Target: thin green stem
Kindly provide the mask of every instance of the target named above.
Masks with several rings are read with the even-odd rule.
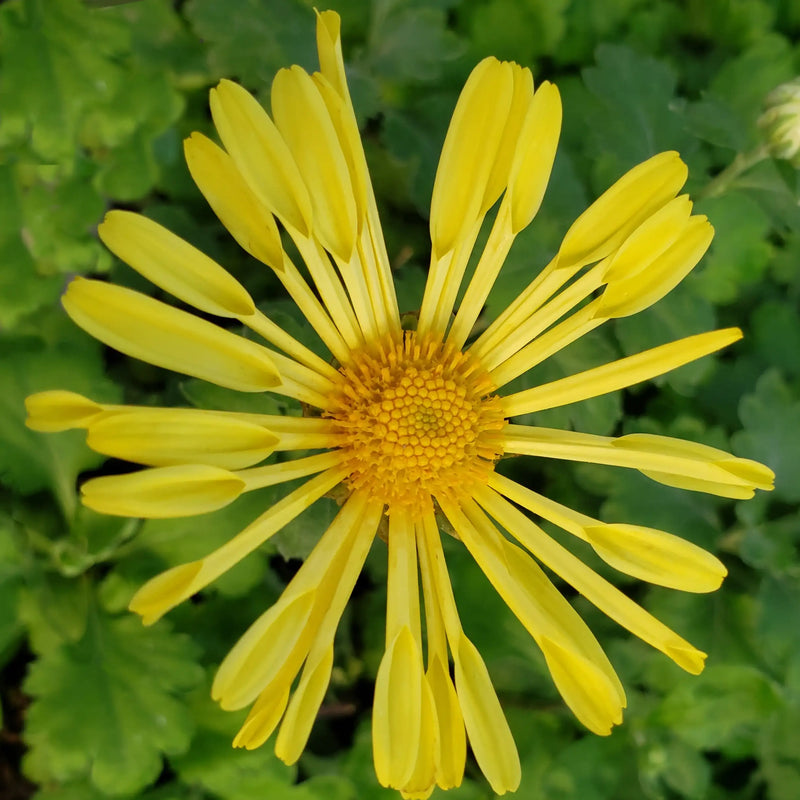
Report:
[[[729,190],[737,178],[752,167],[769,156],[769,151],[767,145],[760,145],[749,151],[737,154],[733,161],[722,171],[709,181],[707,185],[696,194],[696,199],[699,200],[708,198],[719,197]]]

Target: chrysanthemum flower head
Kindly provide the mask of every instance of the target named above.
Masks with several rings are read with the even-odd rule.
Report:
[[[234,744],[253,749],[276,733],[275,752],[289,764],[301,755],[331,677],[335,630],[380,525],[389,546],[385,652],[376,679],[373,718],[374,763],[379,781],[413,798],[461,784],[468,745],[495,793],[511,792],[520,783],[520,760],[485,665],[460,622],[442,549],[440,523],[446,522],[541,649],[556,686],[580,722],[601,736],[621,722],[626,700],[619,678],[592,633],[544,574],[544,564],[612,618],[693,674],[701,672],[706,655],[661,623],[544,532],[537,520],[547,520],[587,543],[612,567],[646,581],[694,593],[716,590],[726,572],[716,557],[669,533],[620,522],[607,523],[570,509],[496,472],[497,461],[507,453],[632,468],[668,486],[742,499],[772,485],[770,469],[708,446],[649,434],[610,437],[517,424],[513,417],[580,401],[644,381],[718,350],[741,337],[738,328],[699,334],[524,391],[503,390],[517,377],[607,320],[639,312],[665,295],[696,265],[712,239],[712,227],[680,191],[688,172],[676,152],[659,153],[624,175],[571,225],[557,253],[508,308],[471,340],[472,331],[514,238],[537,214],[550,174],[562,121],[559,93],[549,82],[535,87],[529,70],[488,57],[473,70],[458,101],[442,151],[431,204],[431,264],[419,310],[399,308],[343,66],[337,14],[325,11],[316,17],[320,71],[311,76],[298,67],[279,71],[272,85],[272,118],[244,88],[224,80],[211,93],[211,113],[223,147],[196,133],[184,143],[189,170],[218,217],[247,252],[271,268],[329,351],[323,359],[275,324],[224,268],[152,220],[126,211],[110,211],[98,232],[110,250],[160,288],[208,315],[237,322],[264,338],[269,346],[132,290],[85,278],[73,280],[62,300],[68,315],[91,335],[129,356],[243,392],[276,392],[296,401],[302,416],[108,405],[58,389],[28,398],[29,426],[43,432],[85,427],[90,448],[143,465],[142,471],[91,479],[82,485],[83,503],[103,513],[152,518],[201,514],[223,507],[245,492],[295,479],[307,479],[216,551],[153,577],[129,604],[148,625],[212,582],[320,498],[331,493],[341,502],[337,516],[280,597],[244,634],[218,669],[211,693],[225,709],[252,708]],[[487,241],[468,282],[466,268],[487,212],[497,206]],[[295,266],[283,248],[279,226],[294,243],[305,265]]]

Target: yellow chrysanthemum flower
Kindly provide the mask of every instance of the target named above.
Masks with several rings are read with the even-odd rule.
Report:
[[[373,715],[374,762],[379,781],[415,798],[461,784],[468,742],[495,793],[515,790],[521,777],[517,751],[482,658],[461,627],[446,568],[437,517],[447,522],[542,650],[554,682],[579,721],[601,736],[621,722],[626,694],[596,638],[537,565],[543,563],[609,616],[695,675],[706,657],[549,537],[523,509],[583,539],[614,568],[653,583],[693,592],[716,590],[727,570],[714,556],[669,533],[624,523],[607,524],[562,506],[494,471],[497,460],[507,453],[633,468],[666,485],[740,499],[772,486],[770,469],[708,446],[652,435],[612,437],[514,424],[514,416],[573,403],[642,382],[739,340],[738,328],[696,335],[524,391],[502,394],[509,382],[605,321],[638,312],[664,296],[694,267],[712,240],[712,227],[679,192],[688,174],[676,152],[661,153],[634,168],[591,205],[569,229],[557,254],[500,317],[467,345],[472,330],[514,238],[537,214],[551,170],[561,125],[560,93],[546,81],[534,90],[530,70],[488,57],[473,70],[456,105],[436,176],[431,209],[431,265],[415,328],[403,324],[344,71],[337,14],[324,11],[316,19],[320,72],[309,75],[297,66],[279,72],[272,86],[272,119],[246,90],[226,80],[211,92],[211,111],[224,149],[196,133],[185,142],[189,170],[214,211],[245,251],[270,266],[333,356],[329,363],[304,346],[259,311],[245,289],[215,262],[153,221],[127,211],[110,211],[98,232],[109,249],[157,286],[206,314],[236,320],[262,336],[274,350],[130,289],[86,279],[74,279],[62,299],[66,311],[81,328],[126,355],[244,392],[277,392],[305,405],[304,417],[108,405],[62,390],[30,396],[28,425],[44,432],[86,427],[89,447],[148,467],[132,474],[95,478],[82,485],[83,503],[99,512],[149,518],[203,514],[232,502],[243,492],[304,477],[309,478],[217,551],[151,579],[129,605],[149,625],[230,568],[334,488],[342,508],[278,601],[252,625],[221,664],[211,691],[225,709],[253,706],[234,744],[256,748],[278,728],[275,752],[289,764],[299,758],[330,680],[336,627],[384,516],[388,516],[388,599],[385,652],[377,675]],[[500,201],[489,237],[455,314],[454,307],[484,216]],[[283,250],[276,217],[305,262],[310,281]],[[274,451],[320,451],[258,467]],[[419,575],[427,621],[421,636]]]

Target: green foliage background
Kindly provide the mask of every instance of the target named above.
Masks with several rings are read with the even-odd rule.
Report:
[[[560,703],[534,645],[458,545],[448,555],[465,626],[484,654],[514,730],[524,767],[520,797],[553,800],[796,800],[800,795],[800,511],[800,218],[798,171],[767,158],[718,192],[708,182],[740,152],[759,146],[757,121],[765,93],[800,72],[800,4],[787,0],[339,0],[345,55],[404,310],[418,308],[427,254],[427,209],[437,157],[458,91],[473,64],[487,53],[519,61],[561,87],[565,109],[564,135],[543,210],[517,243],[487,305],[490,318],[547,262],[574,216],[625,170],[661,149],[678,149],[691,168],[689,189],[718,231],[712,250],[692,276],[652,310],[609,326],[573,346],[524,380],[537,383],[714,326],[741,325],[747,338],[726,352],[627,392],[536,415],[536,423],[600,433],[650,431],[686,436],[762,460],[778,473],[775,493],[740,503],[670,489],[612,469],[516,460],[509,469],[560,501],[603,518],[662,527],[719,553],[731,574],[714,596],[688,596],[614,577],[633,596],[710,655],[704,675],[694,679],[573,598],[609,652],[630,694],[625,724],[606,739],[585,733]],[[66,387],[105,401],[243,408],[241,397],[106,352],[68,321],[57,300],[69,276],[96,273],[135,287],[144,283],[100,246],[94,228],[110,206],[134,208],[166,224],[223,263],[283,322],[303,337],[303,324],[266,269],[238,250],[194,189],[182,160],[182,139],[193,130],[210,131],[206,91],[221,77],[235,78],[267,101],[273,72],[291,62],[314,68],[312,0],[9,0],[0,5],[0,651],[3,719],[0,795],[6,800],[125,800],[340,800],[394,797],[374,781],[369,740],[370,695],[383,643],[385,552],[378,542],[340,630],[333,684],[307,753],[295,769],[280,764],[267,746],[251,753],[230,749],[241,715],[218,711],[207,697],[210,675],[234,640],[279,593],[292,560],[308,551],[332,514],[321,502],[283,534],[166,621],[146,630],[124,610],[134,588],[163,567],[198,556],[236,532],[276,496],[269,488],[203,519],[140,522],[101,517],[81,508],[75,490],[80,477],[102,466],[77,432],[43,436],[24,429],[23,398],[32,391]],[[492,795],[476,768],[451,800],[479,800]],[[276,401],[248,397],[246,407],[281,412]]]

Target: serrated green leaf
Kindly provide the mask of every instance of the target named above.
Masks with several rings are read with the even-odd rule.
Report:
[[[553,704],[534,709],[511,705],[503,708],[518,747],[521,763],[522,777],[518,793],[520,797],[542,797],[542,786],[547,779],[554,760],[558,754],[566,749],[575,738],[576,720]]]
[[[18,188],[23,216],[22,223],[26,245],[35,261],[37,273],[43,277],[58,273],[64,274],[107,271],[111,258],[96,238],[95,227],[105,208],[104,200],[92,187],[89,179],[91,167],[82,161],[71,174],[62,177],[57,175],[50,179],[45,169],[27,169],[20,167],[18,171]]]
[[[193,648],[184,637],[170,633],[165,625],[145,629],[135,617],[111,618],[92,611],[84,638],[44,655],[32,665],[24,688],[34,699],[28,711],[26,737],[30,750],[25,763],[26,773],[36,781],[66,781],[89,775],[92,785],[110,795],[132,794],[151,783],[162,769],[162,754],[176,755],[188,749],[193,726],[179,694],[200,681],[203,673],[193,660]]]
[[[739,407],[739,413],[744,429],[733,435],[732,442],[735,452],[739,455],[758,460],[767,465],[776,472],[774,497],[793,502],[800,500],[800,484],[797,480],[797,466],[800,462],[800,438],[789,433],[800,430],[800,402],[794,395],[777,370],[770,370],[760,378],[753,393],[743,397]]]
[[[5,210],[0,219],[0,259],[4,266],[0,276],[0,325],[10,329],[19,318],[41,306],[55,301],[61,288],[62,280],[59,276],[41,277],[37,275],[35,262],[23,236],[23,217],[16,177],[16,169],[10,164],[0,165],[0,206]]]
[[[673,109],[676,80],[674,72],[664,63],[637,53],[629,47],[618,45],[600,45],[596,52],[597,66],[585,69],[582,73],[586,86],[596,104],[580,111],[579,123],[596,153],[613,154],[618,158],[614,171],[620,171],[632,162],[637,163],[661,151],[675,149],[685,154],[692,149],[693,141],[687,135],[680,117]]]
[[[146,65],[151,77],[168,74],[174,78],[174,82],[182,88],[206,87],[211,80],[205,62],[204,42],[193,35],[186,24],[185,17],[174,4],[155,0],[135,0],[114,12],[125,21],[131,32],[131,53],[137,65]]]
[[[39,655],[50,654],[65,644],[78,642],[85,635],[89,608],[91,588],[87,580],[68,579],[56,573],[43,570],[30,574],[19,600],[19,616],[25,625],[32,650]]]
[[[95,564],[110,560],[115,557],[119,548],[138,532],[139,520],[100,514],[85,506],[79,506],[71,523],[69,535],[53,541],[49,549],[52,558],[59,572],[66,577],[74,577],[82,574]]]
[[[750,169],[737,178],[733,185],[748,192],[758,203],[762,211],[768,215],[773,226],[779,230],[795,231],[800,229],[800,185],[798,181],[798,171],[792,168],[788,162],[766,159],[756,164]],[[790,234],[787,242],[783,243],[783,248],[775,253],[776,257],[792,258]],[[779,264],[771,264],[773,269],[780,269]]]
[[[758,646],[754,623],[757,605],[752,595],[739,593],[735,584],[738,566],[736,562],[719,554],[733,574],[727,578],[721,589],[712,594],[696,594],[673,591],[653,586],[644,596],[641,604],[654,616],[708,655],[704,675],[710,667],[733,665],[762,670],[761,661],[753,661]],[[697,677],[688,675],[661,654],[645,646],[648,658],[644,668],[643,683],[658,691],[660,698],[674,691],[683,691],[682,686],[690,689]],[[659,730],[662,722],[658,712],[658,704],[651,702],[647,708],[648,724]],[[738,697],[733,691],[728,694],[731,701]]]
[[[694,276],[693,288],[702,296],[714,303],[721,304],[732,302],[761,279],[771,259],[774,247],[766,240],[771,225],[768,217],[754,200],[743,194],[731,192],[721,197],[705,200],[695,209],[707,215],[715,230],[715,236],[710,249]]]

